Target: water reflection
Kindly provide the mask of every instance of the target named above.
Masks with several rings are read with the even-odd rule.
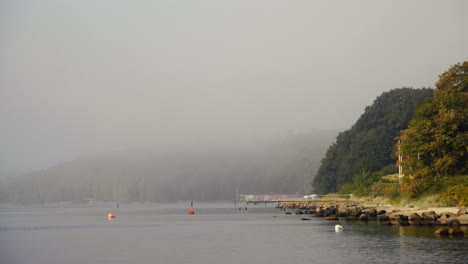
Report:
[[[441,227],[442,226],[400,226],[399,229],[399,235],[401,236],[422,237],[432,238],[437,237],[433,234],[437,229]],[[465,237],[468,233],[468,227],[466,226],[462,226],[461,229],[465,233]]]
[[[377,222],[347,222],[343,223],[344,231],[338,235],[339,239],[335,240],[336,248],[341,249],[337,253],[341,255],[341,259],[346,263],[351,259],[356,263],[450,263],[465,259],[465,255],[468,247],[468,240],[466,236],[468,227],[462,227],[466,237],[435,237],[434,232],[439,227],[433,226],[387,226],[381,225]]]

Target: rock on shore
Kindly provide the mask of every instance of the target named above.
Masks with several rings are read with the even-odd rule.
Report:
[[[459,208],[455,207],[442,207],[420,208],[395,207],[387,206],[366,207],[354,204],[350,206],[329,205],[328,207],[321,206],[315,207],[307,207],[307,209],[294,207],[296,214],[313,214],[318,217],[325,217],[326,220],[358,220],[365,221],[376,220],[386,225],[443,225],[451,227],[456,227],[462,225],[468,225],[468,213],[466,207]]]

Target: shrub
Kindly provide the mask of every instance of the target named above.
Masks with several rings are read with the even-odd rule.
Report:
[[[338,192],[341,194],[349,194],[354,192],[355,188],[354,189],[354,184],[350,183],[348,183],[341,187],[340,191]]]
[[[468,175],[464,175],[462,176],[454,177],[454,179],[451,179],[444,184],[445,185],[442,192],[437,200],[447,206],[468,206]]]

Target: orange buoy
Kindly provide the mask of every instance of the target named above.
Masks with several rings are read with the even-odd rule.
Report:
[[[194,210],[189,210],[188,213],[190,215],[194,215],[195,214]]]
[[[115,217],[115,215],[111,213],[108,214],[108,219],[114,219]]]

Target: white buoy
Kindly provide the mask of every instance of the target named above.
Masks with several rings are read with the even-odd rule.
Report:
[[[335,232],[339,232],[343,231],[343,227],[340,225],[335,225]]]

